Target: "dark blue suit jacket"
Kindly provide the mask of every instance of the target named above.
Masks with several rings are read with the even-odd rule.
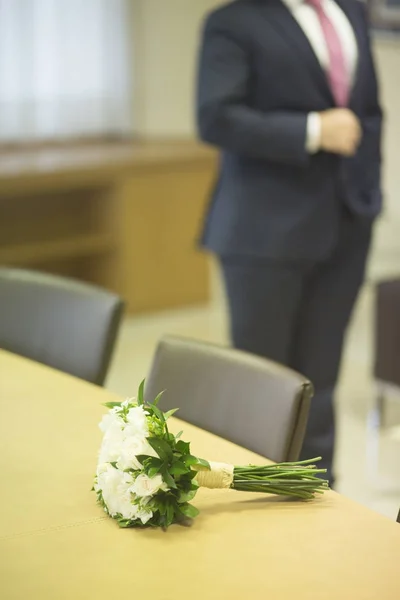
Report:
[[[221,255],[257,256],[273,258],[319,260],[327,256],[335,243],[343,202],[360,218],[373,219],[381,209],[380,150],[382,116],[364,6],[356,0],[336,0],[352,24],[358,42],[359,58],[349,106],[360,119],[363,127],[363,139],[356,156],[350,159],[324,152],[309,156],[305,149],[307,114],[313,111],[323,111],[334,107],[334,100],[325,74],[305,34],[286,6],[279,0],[236,0],[213,12],[206,21],[200,58],[197,109],[198,125],[201,139],[222,149],[219,176],[206,219],[202,241],[204,246]]]

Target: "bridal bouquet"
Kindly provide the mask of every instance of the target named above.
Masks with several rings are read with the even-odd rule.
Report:
[[[98,501],[109,516],[117,520],[120,527],[160,526],[165,528],[172,524],[196,517],[199,511],[190,503],[194,498],[199,487],[214,488],[229,488],[240,491],[260,492],[285,496],[290,498],[308,500],[328,489],[328,483],[317,476],[326,470],[317,469],[313,462],[320,459],[293,463],[282,463],[265,466],[235,466],[228,464],[208,462],[191,454],[189,443],[180,439],[182,432],[177,435],[170,433],[167,422],[177,409],[164,413],[157,407],[161,394],[150,405],[144,402],[144,381],[139,388],[137,400],[130,399],[123,402],[112,402],[105,405],[109,410],[100,424],[103,435],[93,489],[96,493]]]

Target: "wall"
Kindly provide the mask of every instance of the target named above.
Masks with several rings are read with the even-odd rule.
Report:
[[[138,100],[136,106],[136,129],[141,134],[154,137],[185,137],[193,135],[193,98],[197,51],[200,27],[205,14],[222,2],[217,0],[132,0],[134,4],[133,16],[136,41],[136,73]]]
[[[376,61],[381,84],[382,101],[384,105],[387,120],[385,144],[385,176],[387,192],[387,197],[391,211],[400,218],[400,180],[399,157],[400,129],[400,36],[398,40],[392,39],[377,39],[375,42],[375,49]]]
[[[392,275],[398,276],[400,269],[400,154],[400,142],[400,39],[376,37],[374,44],[376,60],[381,86],[382,101],[386,115],[386,120],[384,146],[384,177],[385,209],[376,231],[374,251],[370,265],[370,277],[375,280]]]

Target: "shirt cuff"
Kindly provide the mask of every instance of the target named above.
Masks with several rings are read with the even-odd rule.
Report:
[[[319,151],[320,147],[321,137],[321,121],[319,113],[309,113],[307,120],[306,148],[308,153],[313,154]]]

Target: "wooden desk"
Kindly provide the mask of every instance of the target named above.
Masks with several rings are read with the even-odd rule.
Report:
[[[202,512],[191,528],[173,527],[166,533],[158,530],[120,530],[115,522],[104,516],[90,490],[101,436],[97,424],[105,410],[100,404],[114,398],[109,392],[6,353],[0,351],[0,459],[1,463],[0,558],[0,597],[5,600],[108,600],[112,598],[235,600],[259,598],[281,600],[398,600],[400,596],[398,561],[400,554],[400,525],[332,492],[312,503],[293,503],[274,498],[231,491],[201,490],[195,502]],[[191,440],[194,453],[213,459],[244,463],[262,460],[250,452],[186,424],[174,421],[174,429],[184,428],[184,439]]]
[[[75,277],[110,288],[124,297],[129,313],[151,311],[207,302],[210,294],[209,265],[205,255],[197,251],[196,244],[215,169],[215,153],[194,141],[109,143],[5,153],[0,153],[0,265],[34,268]]]

